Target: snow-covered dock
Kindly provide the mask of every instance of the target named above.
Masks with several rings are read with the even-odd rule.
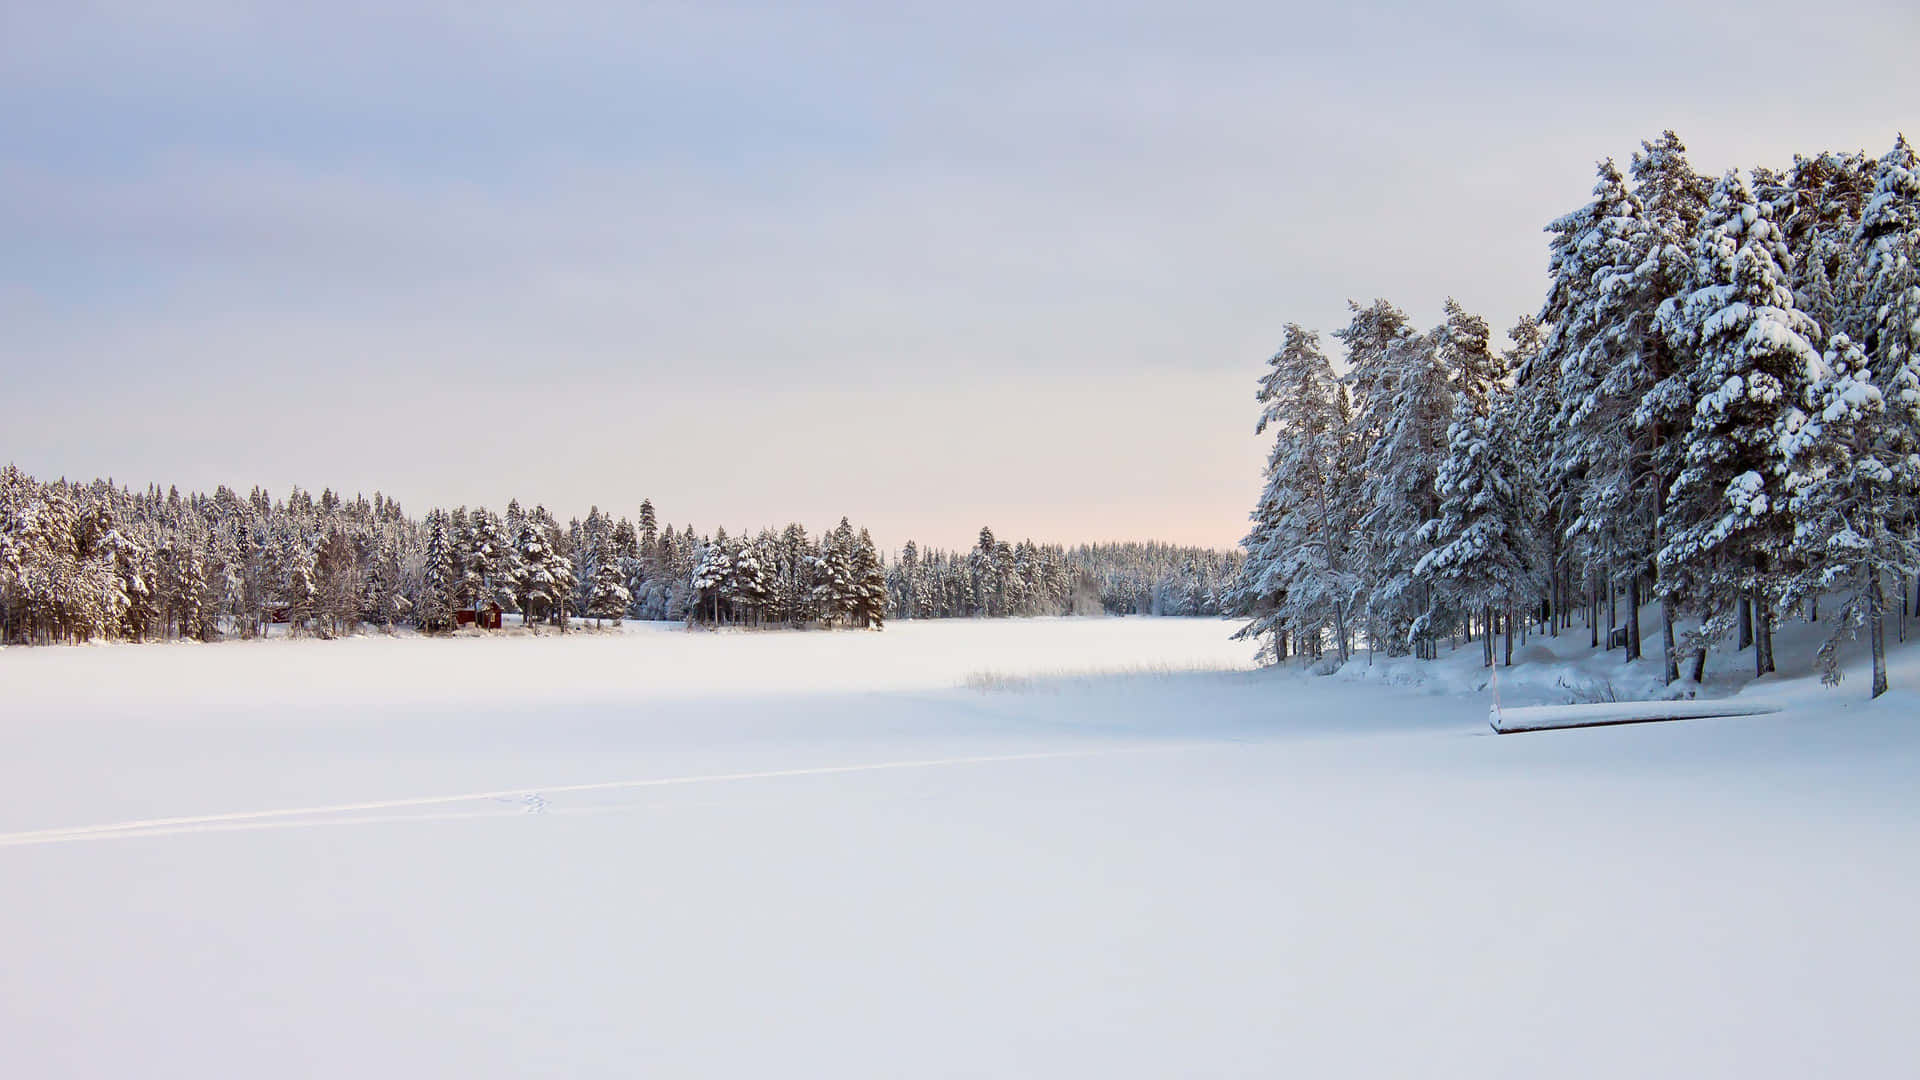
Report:
[[[1529,706],[1502,709],[1496,705],[1489,710],[1489,722],[1496,732],[1506,734],[1721,717],[1761,715],[1779,712],[1783,707],[1777,703],[1731,699],[1636,701]]]

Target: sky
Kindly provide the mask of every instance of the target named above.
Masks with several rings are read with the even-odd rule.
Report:
[[[109,476],[122,483],[385,491],[408,507],[542,502],[563,518],[594,506],[629,515],[649,496],[665,520],[706,530],[854,518],[887,544],[967,545],[983,523],[1003,537],[1236,544],[1261,481],[1253,388],[1287,321],[1326,331],[1345,323],[1346,301],[1387,297],[1431,324],[1450,295],[1503,328],[1545,295],[1545,223],[1586,201],[1596,162],[1675,128],[1705,173],[1837,148],[1883,153],[1901,128],[1920,134],[1920,13],[1897,2],[1527,4],[1050,3],[272,4],[182,0],[163,4],[0,4],[0,456],[43,478]]]

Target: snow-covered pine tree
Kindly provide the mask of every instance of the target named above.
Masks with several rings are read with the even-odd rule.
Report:
[[[617,627],[628,611],[632,598],[625,582],[625,575],[614,551],[614,542],[611,535],[603,534],[599,540],[593,561],[595,569],[587,607],[585,614],[594,619],[597,627],[602,620],[611,620]]]
[[[1348,305],[1352,314],[1349,324],[1332,334],[1343,343],[1347,353],[1347,372],[1344,380],[1349,387],[1358,422],[1379,426],[1384,421],[1370,406],[1374,399],[1386,393],[1394,377],[1394,366],[1391,351],[1411,330],[1411,322],[1404,312],[1385,299],[1377,299],[1364,308],[1350,299]]]
[[[1346,347],[1346,370],[1342,378],[1348,390],[1352,418],[1340,468],[1340,500],[1357,515],[1350,558],[1359,580],[1349,611],[1366,611],[1366,632],[1370,649],[1378,645],[1380,625],[1373,615],[1377,533],[1360,525],[1357,519],[1368,507],[1369,490],[1368,457],[1383,435],[1386,419],[1391,411],[1384,399],[1391,389],[1395,347],[1411,333],[1411,322],[1402,310],[1382,298],[1365,307],[1349,300],[1351,316],[1348,325],[1332,333]],[[1390,641],[1388,647],[1397,651],[1404,646]]]
[[[1247,556],[1232,587],[1231,611],[1252,621],[1235,634],[1235,640],[1251,638],[1257,642],[1270,633],[1272,641],[1260,647],[1259,654],[1278,663],[1286,660],[1288,627],[1281,606],[1285,597],[1284,577],[1277,567],[1277,546],[1274,535],[1282,510],[1279,503],[1287,491],[1281,488],[1278,462],[1280,433],[1276,433],[1276,447],[1269,453],[1262,493],[1249,515],[1252,525],[1240,543]],[[1288,350],[1285,343],[1309,333],[1290,322],[1282,348],[1270,356],[1255,397],[1262,410],[1254,434],[1261,434],[1279,409],[1290,384],[1284,371]]]
[[[1534,315],[1523,315],[1507,333],[1512,346],[1502,354],[1512,385],[1512,429],[1532,463],[1535,494],[1535,534],[1540,547],[1541,570],[1545,587],[1545,602],[1541,610],[1546,631],[1556,637],[1568,621],[1574,598],[1570,552],[1562,534],[1566,520],[1564,494],[1547,462],[1555,445],[1554,419],[1558,409],[1557,379],[1542,357],[1547,333]]]
[[[543,506],[536,506],[532,519],[541,526],[547,539],[547,572],[552,584],[552,620],[563,635],[570,629],[570,618],[576,611],[574,602],[578,589],[578,577],[572,557],[561,548],[562,536],[555,520]]]
[[[1489,668],[1494,662],[1493,633],[1503,623],[1506,635],[1505,664],[1511,665],[1516,611],[1534,598],[1540,561],[1534,523],[1539,513],[1533,464],[1514,427],[1515,411],[1512,395],[1497,386],[1483,406],[1464,394],[1457,398],[1446,457],[1434,478],[1439,501],[1439,514],[1422,527],[1422,540],[1434,546],[1415,567],[1414,575],[1432,581],[1453,610],[1482,615],[1484,661]]]
[[[812,601],[814,611],[822,626],[828,628],[845,624],[852,611],[855,585],[852,572],[852,530],[844,517],[840,525],[822,536],[820,551],[814,563]]]
[[[813,562],[817,548],[802,524],[793,521],[780,532],[774,554],[771,573],[773,594],[770,605],[771,617],[784,621],[794,627],[804,626],[812,617]]]
[[[1786,272],[1791,259],[1768,207],[1756,201],[1744,177],[1730,170],[1717,185],[1695,249],[1695,289],[1661,306],[1660,329],[1678,351],[1696,357],[1695,411],[1684,437],[1684,466],[1672,484],[1663,521],[1665,544],[1659,554],[1663,588],[1701,613],[1705,639],[1717,640],[1737,625],[1741,599],[1751,603],[1758,675],[1771,670],[1771,612],[1792,531],[1783,484],[1786,468],[1783,444],[1821,360],[1812,342],[1820,336],[1818,325],[1796,308]]]
[[[1870,325],[1860,293],[1857,238],[1861,219],[1875,188],[1876,163],[1859,152],[1826,152],[1813,157],[1797,156],[1774,212],[1794,259],[1793,282],[1798,305],[1831,335],[1840,331],[1858,343]]]
[[[363,582],[361,602],[362,620],[386,631],[401,617],[396,586],[397,571],[388,559],[376,555],[369,563]]]
[[[503,613],[522,612],[517,585],[525,576],[525,569],[513,533],[509,532],[506,520],[489,512],[479,524],[480,533],[476,549],[483,586],[480,595],[482,600],[500,604]]]
[[[454,625],[453,591],[454,585],[448,517],[443,511],[435,510],[428,514],[425,559],[412,610],[416,626],[428,633],[450,630]]]
[[[1713,182],[1693,169],[1679,136],[1668,130],[1657,140],[1644,142],[1633,160],[1634,196],[1642,209],[1644,228],[1634,235],[1636,264],[1631,282],[1632,302],[1625,308],[1630,321],[1624,332],[1635,361],[1626,374],[1641,385],[1639,403],[1632,415],[1636,452],[1634,515],[1636,533],[1644,529],[1650,536],[1656,595],[1661,598],[1664,678],[1670,684],[1678,678],[1678,646],[1675,625],[1677,591],[1659,580],[1660,564],[1656,554],[1667,543],[1661,524],[1672,482],[1685,466],[1684,434],[1692,425],[1699,358],[1692,351],[1676,346],[1660,325],[1659,311],[1666,302],[1696,287],[1696,252]],[[1637,610],[1631,623],[1632,656],[1639,656]],[[1696,670],[1704,660],[1704,652],[1696,653]]]
[[[1393,653],[1411,648],[1423,659],[1435,659],[1434,633],[1444,620],[1429,584],[1413,572],[1430,547],[1420,536],[1421,526],[1439,514],[1433,480],[1445,455],[1454,399],[1451,379],[1439,360],[1436,331],[1423,334],[1404,331],[1388,349],[1386,373],[1367,408],[1381,435],[1367,450],[1360,530],[1368,535],[1371,637],[1386,640]]]
[[[976,546],[969,555],[969,564],[975,589],[974,602],[976,614],[989,617],[999,613],[1000,604],[998,576],[995,572],[994,554],[997,544],[990,527],[982,527]]]
[[[1903,136],[1874,169],[1874,192],[1862,214],[1858,232],[1865,318],[1863,344],[1877,382],[1890,387],[1897,373],[1912,364],[1920,349],[1920,163]]]
[[[277,593],[281,609],[285,612],[290,634],[297,635],[308,631],[313,617],[317,593],[313,581],[313,551],[298,533],[299,525],[290,521],[281,531],[277,548],[278,588]]]
[[[731,542],[724,527],[717,527],[712,539],[706,546],[690,577],[692,604],[688,618],[690,622],[707,622],[716,627],[722,625],[725,620],[723,605],[727,599],[727,587],[733,572],[734,555]]]
[[[1289,633],[1300,653],[1318,656],[1327,638],[1343,664],[1352,644],[1351,603],[1359,581],[1350,564],[1354,507],[1341,497],[1342,467],[1351,418],[1346,393],[1314,333],[1289,323],[1257,397],[1264,407],[1255,434],[1274,430],[1274,444],[1266,467],[1266,485],[1256,511],[1255,529],[1243,543],[1248,553],[1236,587],[1253,620],[1236,637],[1271,635],[1270,651],[1276,662],[1287,658]]]
[[[658,520],[654,506],[649,499],[643,498],[638,512],[637,531],[638,554],[643,558],[653,558],[657,556],[657,547],[659,540]]]
[[[863,527],[858,531],[849,567],[854,589],[851,610],[851,617],[854,625],[876,630],[883,630],[888,604],[888,596],[885,569],[878,551],[867,529]]]
[[[1648,232],[1639,203],[1610,159],[1600,164],[1591,203],[1554,223],[1553,287],[1543,316],[1555,325],[1545,349],[1560,372],[1560,406],[1547,468],[1564,511],[1563,527],[1603,589],[1629,586],[1629,612],[1636,612],[1641,569],[1652,555],[1652,520],[1658,492],[1648,498],[1647,460],[1639,433],[1628,421],[1649,386],[1641,333],[1658,301],[1643,303],[1632,277]],[[1628,617],[1627,659],[1639,657],[1637,618]]]
[[[477,608],[476,582],[470,563],[472,559],[475,536],[471,514],[466,507],[460,506],[453,511],[447,524],[451,577],[450,598],[455,609]]]
[[[756,626],[760,625],[772,596],[771,580],[763,556],[767,549],[767,538],[764,532],[750,541],[743,533],[734,545],[732,570],[724,586],[737,620]]]
[[[899,558],[894,565],[896,575],[891,592],[894,597],[901,618],[911,620],[916,617],[916,585],[920,574],[921,564],[919,549],[914,541],[908,540],[903,547]]]
[[[571,582],[563,580],[557,569],[561,557],[554,548],[546,525],[537,514],[521,516],[521,525],[515,543],[517,558],[515,585],[516,606],[522,613],[524,625],[533,626],[541,622],[556,621],[559,609],[570,592]]]
[[[661,541],[662,557],[662,571],[667,587],[665,617],[668,621],[684,621],[694,616],[694,594],[690,584],[691,577],[704,553],[703,546],[690,524],[676,535],[670,527],[664,529]]]
[[[1784,442],[1789,468],[1784,484],[1795,525],[1793,544],[1796,572],[1781,595],[1783,608],[1827,593],[1840,602],[1829,621],[1830,631],[1817,656],[1824,683],[1839,683],[1838,645],[1866,624],[1872,656],[1872,698],[1887,690],[1885,646],[1886,580],[1903,583],[1906,575],[1920,572],[1920,546],[1898,506],[1920,487],[1920,367],[1911,361],[1895,373],[1895,384],[1885,390],[1875,384],[1866,353],[1843,334],[1835,334],[1830,344],[1824,369],[1808,391],[1808,414],[1793,425]]]
[[[1492,351],[1489,327],[1484,317],[1466,311],[1453,297],[1445,300],[1446,321],[1437,337],[1441,362],[1453,380],[1455,393],[1469,399],[1476,409],[1485,412],[1491,397],[1502,384],[1506,375],[1503,363]]]

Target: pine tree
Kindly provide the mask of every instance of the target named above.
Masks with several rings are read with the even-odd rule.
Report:
[[[734,603],[744,610],[752,625],[761,626],[775,600],[774,582],[769,567],[777,557],[777,540],[769,530],[763,530],[748,543],[743,537],[737,551],[729,586]]]
[[[1813,157],[1796,156],[1775,214],[1794,259],[1793,285],[1799,305],[1830,334],[1840,332],[1859,342],[1871,327],[1857,285],[1859,252],[1856,242],[1862,217],[1875,188],[1876,164],[1863,154],[1826,152]]]
[[[1501,392],[1481,406],[1464,395],[1457,400],[1446,458],[1437,471],[1434,488],[1440,499],[1438,516],[1422,527],[1422,540],[1435,546],[1415,567],[1415,575],[1434,581],[1458,611],[1483,613],[1485,664],[1493,666],[1493,626],[1502,621],[1506,629],[1506,663],[1511,666],[1515,610],[1531,598],[1540,558],[1533,525],[1537,512],[1537,497],[1532,487],[1534,469],[1513,426],[1514,412],[1511,396]]]
[[[638,512],[638,554],[645,559],[656,558],[659,539],[658,524],[655,508],[649,499],[643,499]]]
[[[867,529],[861,528],[857,535],[849,568],[853,586],[850,608],[850,614],[854,625],[877,630],[884,628],[888,602],[888,596],[885,571],[881,558]]]
[[[1491,397],[1501,385],[1506,374],[1502,363],[1491,349],[1489,326],[1483,317],[1467,312],[1454,298],[1447,298],[1444,308],[1447,318],[1438,336],[1438,348],[1441,362],[1450,375],[1456,395],[1465,397],[1479,410],[1485,410]]]
[[[525,612],[519,603],[518,585],[525,577],[525,568],[515,540],[517,534],[509,532],[506,520],[489,512],[480,524],[479,542],[476,547],[477,561],[483,586],[480,594],[483,599],[500,605],[503,612]]]
[[[855,583],[852,570],[853,538],[847,519],[843,518],[839,526],[823,535],[820,550],[814,564],[812,599],[813,609],[822,626],[829,628],[845,624],[852,615]]]
[[[896,599],[900,617],[907,620],[915,618],[917,613],[916,588],[921,572],[920,552],[914,541],[908,540],[902,549],[899,559],[895,563],[896,577],[890,591]]]
[[[513,582],[516,606],[523,613],[523,623],[531,626],[543,621],[558,621],[560,607],[570,592],[569,574],[558,573],[561,558],[554,549],[545,527],[538,516],[521,516],[521,523],[515,544],[517,557]],[[509,508],[517,511],[517,504]]]
[[[454,584],[447,516],[437,509],[428,516],[425,558],[420,583],[413,602],[413,615],[416,626],[429,633],[452,629],[454,625],[452,593]]]
[[[1661,599],[1664,677],[1669,684],[1678,678],[1675,589],[1660,580],[1658,552],[1667,542],[1660,525],[1672,482],[1685,466],[1685,433],[1692,424],[1699,359],[1690,349],[1678,347],[1662,329],[1659,314],[1665,302],[1695,288],[1697,267],[1694,256],[1708,208],[1712,182],[1692,169],[1681,140],[1669,130],[1658,140],[1643,143],[1632,164],[1636,200],[1642,208],[1644,228],[1635,234],[1635,265],[1623,336],[1632,346],[1633,363],[1627,372],[1641,398],[1630,419],[1636,434],[1634,461],[1634,535],[1649,535],[1656,593]],[[1637,575],[1631,581],[1630,604],[1636,608],[1629,622],[1629,659],[1640,656]],[[1696,668],[1704,662],[1704,653],[1697,654]]]
[[[1556,323],[1544,349],[1561,374],[1557,434],[1548,465],[1564,529],[1591,567],[1602,569],[1609,592],[1621,580],[1629,586],[1627,659],[1638,658],[1638,588],[1642,564],[1651,558],[1658,485],[1649,481],[1642,433],[1629,421],[1651,385],[1640,327],[1649,321],[1656,301],[1645,302],[1633,277],[1650,236],[1642,207],[1611,160],[1600,164],[1591,204],[1555,224],[1555,284],[1543,315]]]
[[[1421,526],[1439,514],[1433,480],[1445,455],[1454,399],[1451,379],[1439,361],[1435,334],[1404,333],[1389,347],[1386,373],[1367,410],[1375,419],[1364,425],[1377,428],[1381,435],[1367,450],[1360,529],[1369,535],[1370,618],[1374,624],[1369,636],[1384,634],[1393,652],[1409,646],[1423,659],[1435,659],[1434,633],[1442,618],[1430,585],[1413,572],[1430,547],[1420,536]]]
[[[1904,575],[1920,572],[1920,544],[1894,511],[1901,499],[1920,488],[1920,403],[1920,366],[1911,361],[1897,372],[1889,394],[1876,385],[1866,354],[1843,334],[1834,335],[1823,371],[1807,392],[1808,412],[1791,426],[1784,443],[1789,469],[1784,483],[1795,525],[1793,541],[1798,571],[1782,594],[1783,608],[1822,594],[1836,594],[1840,608],[1829,620],[1831,631],[1817,655],[1824,683],[1839,683],[1838,645],[1864,624],[1868,627],[1873,667],[1871,697],[1877,697],[1887,689],[1885,646],[1885,580],[1904,581]]]
[[[705,549],[690,578],[693,603],[690,621],[710,621],[715,627],[723,624],[722,604],[726,599],[726,588],[733,571],[733,554],[728,536],[724,527],[719,527]]]
[[[617,627],[628,610],[633,598],[625,583],[625,576],[614,552],[614,541],[610,535],[603,535],[596,550],[594,562],[595,568],[586,614],[594,619],[597,626],[603,620],[611,620]]]
[[[969,567],[973,576],[975,610],[977,614],[990,617],[999,614],[1000,601],[998,576],[995,572],[994,557],[997,543],[990,528],[982,526],[976,546],[969,556]]]
[[[1717,186],[1695,250],[1696,289],[1660,308],[1661,329],[1676,348],[1697,358],[1693,395],[1698,403],[1684,439],[1685,463],[1671,489],[1663,523],[1666,542],[1659,555],[1663,588],[1695,606],[1704,616],[1703,635],[1716,640],[1737,624],[1739,600],[1752,605],[1758,675],[1771,670],[1770,609],[1791,532],[1783,483],[1786,471],[1782,442],[1821,358],[1812,344],[1820,329],[1795,306],[1786,271],[1790,258],[1768,207],[1756,201],[1744,177],[1730,171]]]
[[[1257,509],[1254,530],[1243,543],[1247,553],[1236,589],[1242,609],[1254,619],[1237,637],[1272,635],[1271,654],[1276,661],[1286,659],[1289,631],[1300,650],[1316,654],[1327,631],[1342,663],[1348,658],[1351,639],[1349,617],[1358,579],[1350,565],[1352,507],[1341,498],[1342,464],[1351,417],[1345,393],[1314,333],[1288,323],[1281,349],[1274,354],[1257,399],[1265,406],[1255,434],[1273,429],[1275,442],[1267,464],[1265,488]]]
[[[571,558],[556,551],[549,559],[549,573],[553,583],[553,620],[563,635],[570,629],[570,618],[575,611],[574,599],[578,591],[578,578]]]
[[[1877,383],[1888,385],[1920,355],[1920,166],[1903,136],[1874,169],[1874,192],[1862,215],[1858,231],[1859,261],[1863,283],[1865,348]]]

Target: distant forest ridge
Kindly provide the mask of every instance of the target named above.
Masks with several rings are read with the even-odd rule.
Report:
[[[1110,614],[1220,615],[1223,595],[1240,570],[1240,553],[1155,543],[1054,545],[998,540],[988,528],[965,550],[928,549],[910,541],[890,559],[846,519],[816,535],[797,523],[736,536],[661,523],[649,499],[631,519],[594,510],[563,525],[543,507],[434,509],[410,518],[393,499],[295,489],[278,499],[257,487],[244,496],[223,485],[209,495],[151,486],[139,493],[105,480],[40,482],[10,464],[0,471],[0,641],[21,644],[258,637],[279,623],[292,635],[336,636],[402,626],[433,634],[496,621],[566,630],[575,621],[666,620],[766,628],[881,628],[888,619]]]

